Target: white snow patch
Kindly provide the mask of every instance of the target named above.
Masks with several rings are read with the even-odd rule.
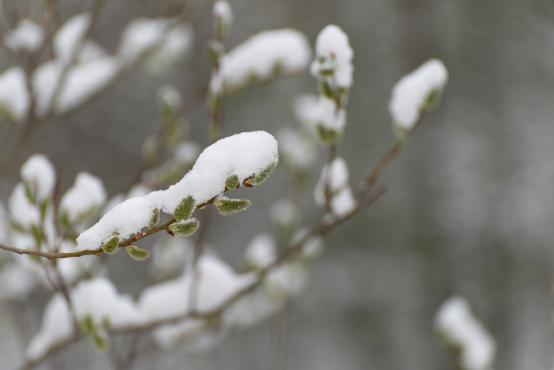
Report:
[[[311,72],[313,76],[319,79],[327,80],[330,73],[333,78],[333,82],[337,87],[346,88],[350,88],[352,84],[353,67],[352,63],[353,55],[353,51],[350,45],[348,37],[341,28],[335,25],[327,25],[319,34],[316,41],[316,56],[311,66]]]
[[[129,199],[111,209],[93,226],[81,234],[77,239],[79,248],[84,249],[99,247],[116,233],[122,238],[126,238],[146,227],[154,210],[159,209],[171,215],[181,200],[190,195],[195,199],[197,204],[201,204],[221,194],[225,189],[225,180],[232,175],[236,175],[241,182],[250,177],[257,175],[278,162],[278,153],[277,142],[273,136],[263,131],[255,131],[237,134],[220,140],[206,148],[200,155],[191,170],[177,183],[162,191],[156,191],[143,196]]]
[[[431,59],[423,64],[411,73],[401,78],[393,88],[389,108],[390,113],[396,126],[404,130],[411,130],[417,123],[428,99],[433,94],[442,92],[448,80],[448,72],[442,61],[435,59]]]
[[[437,330],[445,339],[450,344],[460,351],[461,368],[468,370],[491,370],[494,359],[496,350],[496,345],[493,338],[476,318],[471,311],[469,305],[465,299],[461,297],[452,297],[441,306],[437,314],[435,321],[435,326]]]
[[[5,36],[4,41],[8,48],[15,51],[25,51],[27,52],[37,50],[42,44],[44,40],[44,32],[41,27],[31,20],[27,19],[20,19],[17,24],[16,27]]]
[[[262,82],[272,78],[275,72],[287,75],[299,72],[305,69],[309,61],[311,54],[310,47],[304,34],[292,29],[281,29],[261,32],[253,36],[243,43],[237,46],[222,58],[220,73],[215,78],[223,80],[219,84],[212,82],[214,86],[223,85],[225,92],[229,93],[246,85],[251,81]]]

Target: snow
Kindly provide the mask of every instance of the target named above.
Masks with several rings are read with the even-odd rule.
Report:
[[[91,23],[91,17],[89,13],[84,13],[72,17],[62,25],[56,34],[53,41],[53,46],[55,53],[59,59],[61,61],[65,64],[69,62],[76,52],[79,45],[84,39]]]
[[[303,244],[302,249],[302,256],[307,259],[313,259],[321,255],[323,248],[323,241],[321,237],[314,237],[316,236],[308,238]],[[293,244],[297,243],[305,237],[309,231],[305,228],[300,228],[302,229],[297,230],[293,236],[291,240]]]
[[[332,100],[324,96],[317,97],[312,95],[301,95],[294,101],[294,113],[305,129],[316,137],[318,136],[318,127],[322,127],[340,134],[342,133],[346,124],[346,111],[343,109],[337,109],[336,103]]]
[[[156,279],[167,277],[181,272],[186,265],[192,258],[194,247],[192,241],[188,238],[163,238],[158,241],[152,249],[152,260],[151,269],[152,273]]]
[[[307,283],[307,274],[304,268],[295,263],[288,263],[280,266],[275,269],[271,270],[266,279],[266,283],[269,293],[278,297],[283,296],[287,297],[290,296],[298,296],[304,289]]]
[[[269,294],[265,286],[264,286],[240,298],[237,302],[227,309],[224,315],[224,322],[230,326],[249,327],[265,320],[275,314],[284,307],[287,299],[283,296],[277,297]]]
[[[389,105],[389,110],[396,126],[403,130],[410,130],[416,125],[425,106],[430,96],[435,93],[440,93],[444,88],[448,80],[448,72],[442,61],[435,59],[431,59],[409,74],[401,78],[392,89],[392,96]]]
[[[332,213],[336,216],[343,216],[349,213],[356,205],[356,201],[348,183],[349,175],[347,164],[342,158],[339,157],[334,159],[331,163],[324,166],[322,170],[320,178],[314,192],[314,198],[317,205],[322,206],[325,204],[325,189],[327,185],[332,196],[330,202]]]
[[[119,294],[111,282],[105,278],[99,277],[86,281],[80,282],[70,293],[74,307],[77,320],[81,321],[90,315],[95,324],[100,327],[107,321],[112,326],[136,324],[143,320],[130,297]],[[33,338],[27,350],[27,357],[31,360],[38,358],[55,345],[71,337],[73,331],[70,312],[62,296],[58,293],[49,302],[44,313],[41,329]]]
[[[283,128],[277,134],[277,139],[280,145],[279,146],[282,156],[287,164],[293,168],[301,170],[309,170],[317,159],[317,152],[314,144],[297,130],[290,128]]]
[[[231,7],[228,1],[223,0],[219,0],[214,3],[213,10],[213,14],[222,25],[226,28],[230,26],[233,20],[233,15]]]
[[[244,287],[252,283],[252,277],[248,275],[238,275],[225,263],[214,256],[204,255],[198,261],[197,298],[195,308],[199,311],[205,312],[216,308],[224,302],[235,293]],[[190,273],[184,273],[181,277],[147,288],[140,296],[138,306],[142,315],[150,320],[156,320],[175,317],[186,314],[190,308],[189,295],[192,280]],[[154,331],[154,337],[159,345],[164,348],[171,346],[174,342],[187,336],[190,332],[198,329],[198,321],[185,320],[180,323],[160,327]]]
[[[300,211],[295,203],[290,200],[284,199],[280,199],[271,206],[270,211],[270,219],[274,222],[280,226],[284,227],[288,226],[293,225],[300,221],[301,216]]]
[[[29,106],[29,98],[26,87],[26,79],[25,74],[22,68],[18,66],[13,66],[0,74],[0,111],[4,112],[12,119],[16,122],[23,121],[27,114]]]
[[[466,300],[461,297],[452,297],[441,306],[435,320],[435,325],[438,331],[446,340],[451,345],[460,351],[461,368],[468,370],[488,370],[492,369],[492,365],[495,357],[496,347],[494,340],[478,320],[474,316]]]
[[[177,161],[181,163],[190,163],[194,162],[197,158],[199,154],[201,149],[199,145],[193,142],[184,142],[177,145],[174,151],[174,156]]]
[[[32,225],[40,225],[40,213],[38,208],[30,202],[25,192],[25,187],[22,183],[18,183],[13,189],[8,201],[9,212],[11,220],[18,225],[27,229]]]
[[[119,74],[120,66],[117,60],[111,57],[100,57],[86,62],[80,63],[72,67],[66,77],[64,86],[59,95],[55,111],[59,113],[63,113],[76,108],[83,104],[89,99],[109,85]],[[57,60],[53,60],[38,67],[33,76],[33,87],[37,97],[37,114],[42,115],[47,113],[64,67],[64,62]]]
[[[201,204],[219,195],[224,192],[226,179],[232,175],[236,175],[241,183],[246,179],[259,174],[269,167],[278,163],[278,153],[277,142],[273,136],[263,131],[241,133],[224,138],[209,146],[200,154],[193,167],[179,182],[162,191],[156,191],[143,196],[129,199],[111,209],[93,226],[81,234],[77,239],[79,248],[84,249],[99,247],[116,233],[122,238],[126,238],[139,231],[148,225],[153,210],[158,209],[171,215],[181,200],[188,196],[192,196],[196,200],[196,204]]]
[[[305,69],[309,61],[311,53],[306,37],[298,31],[291,29],[282,29],[261,32],[253,36],[243,43],[237,46],[222,58],[220,72],[215,78],[221,78],[225,92],[229,93],[239,89],[246,85],[251,81],[262,82],[274,77],[275,72],[287,75],[299,72]],[[215,86],[219,84],[212,82]]]
[[[350,88],[352,84],[353,64],[352,66],[353,51],[350,45],[348,37],[341,28],[335,25],[327,25],[319,34],[316,41],[316,56],[311,66],[311,72],[313,76],[319,79],[327,80],[326,74],[332,74],[334,84],[338,87],[345,88]]]
[[[182,24],[178,24],[177,20],[168,18],[137,18],[130,22],[123,31],[121,38],[118,54],[124,64],[132,64],[138,62],[142,58],[147,56],[146,64],[149,70],[153,72],[160,72],[164,70],[185,54],[191,48],[193,35],[192,30],[189,26]]]
[[[52,196],[56,182],[56,174],[53,166],[46,156],[39,154],[35,154],[30,157],[23,165],[20,172],[21,179],[30,187],[34,196],[36,196],[39,201],[42,201]]]
[[[60,212],[66,215],[71,223],[77,222],[78,220],[92,211],[100,209],[106,201],[106,193],[102,181],[98,178],[86,172],[80,172],[76,177],[75,182],[71,188],[65,193],[60,202]]]
[[[158,97],[163,106],[166,106],[170,108],[175,112],[179,110],[183,103],[183,99],[179,91],[172,86],[167,84],[162,86],[158,89]]]
[[[320,179],[315,189],[314,196],[318,205],[323,205],[325,201],[325,196],[324,192],[326,186],[329,186],[329,190],[334,193],[339,191],[343,188],[348,186],[349,174],[348,168],[345,160],[337,156],[331,163],[324,166],[321,173]]]
[[[275,240],[268,234],[263,233],[256,236],[248,245],[245,252],[245,259],[248,266],[257,269],[262,269],[267,267],[275,261],[277,257]]]
[[[27,52],[37,50],[42,44],[44,40],[44,32],[41,27],[31,20],[27,19],[20,19],[14,29],[7,34],[4,39],[5,45],[10,49],[14,51],[25,51]]]

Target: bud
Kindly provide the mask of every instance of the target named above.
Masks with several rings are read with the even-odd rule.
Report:
[[[257,186],[263,184],[272,174],[277,166],[277,162],[273,162],[253,178],[252,184]]]
[[[174,216],[177,221],[181,221],[186,220],[190,218],[195,208],[196,204],[195,198],[190,195],[181,200],[181,201],[175,209],[174,212]]]
[[[133,259],[137,261],[141,261],[145,260],[149,257],[150,253],[145,249],[143,249],[133,245],[126,247],[129,256]]]
[[[199,222],[196,218],[191,218],[185,221],[176,222],[170,225],[167,229],[175,236],[189,236],[193,234],[197,230],[199,226]]]
[[[155,227],[156,227],[159,222],[160,218],[160,210],[158,209],[154,209],[152,212],[152,214],[149,223],[149,228],[151,229]]]
[[[246,199],[232,199],[224,197],[218,197],[214,202],[214,204],[222,216],[227,216],[239,213],[244,211],[251,205],[251,201]]]
[[[101,248],[103,252],[107,254],[111,254],[115,252],[117,249],[119,245],[119,239],[117,236],[113,236],[112,238],[108,240],[105,244],[103,244]]]
[[[226,179],[225,186],[227,190],[240,188],[239,187],[240,185],[239,179],[237,175],[234,175],[230,176]]]

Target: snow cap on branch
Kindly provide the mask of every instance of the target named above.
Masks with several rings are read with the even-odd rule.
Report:
[[[277,259],[275,240],[268,234],[258,234],[248,245],[245,252],[245,259],[248,266],[257,269],[262,269],[272,264]]]
[[[356,206],[356,202],[349,185],[349,173],[347,165],[343,158],[337,157],[331,163],[323,167],[319,181],[314,192],[314,196],[316,203],[320,206],[324,206],[326,199],[326,191],[329,192],[331,210],[334,216],[342,216],[348,213]]]
[[[224,34],[231,25],[233,21],[233,16],[232,9],[228,1],[224,0],[217,0],[213,6],[213,13],[216,20],[217,25],[222,28],[221,30]]]
[[[31,193],[38,201],[42,201],[50,197],[53,193],[56,182],[56,174],[53,166],[46,156],[39,154],[35,154],[26,161],[21,168],[20,175],[25,184],[29,189]]]
[[[80,172],[76,177],[74,185],[65,193],[60,202],[60,213],[65,215],[70,223],[74,223],[84,216],[95,210],[100,210],[103,205],[106,201],[106,193],[102,181],[98,178],[86,172]]]
[[[92,320],[93,324],[99,327],[107,323],[112,326],[136,324],[141,323],[142,319],[134,303],[130,297],[119,294],[111,282],[104,278],[95,278],[80,283],[70,293],[73,304],[76,318],[80,322],[88,318]],[[38,358],[53,347],[67,339],[73,334],[71,316],[64,298],[58,292],[50,301],[45,310],[41,329],[33,338],[27,350],[27,357],[31,360]]]
[[[26,80],[25,73],[22,68],[18,66],[13,66],[0,74],[0,114],[7,116],[8,118],[16,123],[25,120],[29,106],[29,98],[26,87]]]
[[[54,51],[59,59],[65,63],[69,62],[72,56],[76,53],[79,46],[82,43],[81,47],[84,47],[84,40],[87,36],[86,33],[90,27],[91,17],[89,13],[83,13],[72,17],[62,25],[55,35],[53,42]],[[82,52],[83,48],[79,51]]]
[[[316,55],[311,67],[311,74],[318,79],[323,80],[333,79],[333,84],[337,87],[347,89],[351,87],[352,83],[353,67],[352,63],[353,55],[353,51],[350,45],[348,37],[341,28],[335,25],[327,25],[319,34],[316,41]]]
[[[20,19],[17,24],[16,27],[5,36],[4,41],[8,48],[14,51],[25,51],[27,52],[37,50],[42,44],[44,40],[44,32],[41,27],[31,20],[27,19]]]
[[[185,55],[192,45],[193,35],[192,29],[187,25],[179,23],[177,19],[165,18],[139,18],[130,22],[124,30],[121,39],[118,54],[124,64],[130,64],[139,62],[141,58],[146,58],[145,62],[148,70],[154,73],[159,73],[164,71]]]
[[[472,313],[468,303],[463,297],[452,297],[441,306],[437,314],[435,321],[435,327],[438,332],[454,350],[459,351],[459,357],[461,368],[468,370],[491,370],[495,355],[496,347],[494,340],[483,326]]]
[[[423,113],[433,109],[448,80],[448,72],[442,61],[435,59],[431,59],[423,64],[412,72],[400,79],[393,88],[391,99],[389,105],[389,110],[397,129],[401,131],[409,131],[414,128]]]
[[[223,89],[226,93],[230,93],[243,87],[251,82],[264,82],[278,75],[288,75],[299,72],[306,68],[310,58],[311,53],[309,45],[305,35],[293,29],[282,29],[261,32],[253,36],[233,49],[221,58],[221,71],[215,76],[219,81],[211,83],[212,89]]]
[[[120,239],[127,238],[148,226],[153,212],[159,210],[172,215],[182,200],[190,196],[194,199],[196,205],[204,203],[219,196],[225,191],[227,179],[231,176],[237,176],[240,183],[246,183],[251,186],[260,184],[270,175],[278,162],[278,153],[277,142],[273,136],[263,131],[255,131],[242,133],[224,138],[207,147],[199,156],[191,170],[177,183],[162,191],[156,191],[146,195],[129,199],[110,210],[95,225],[84,232],[77,239],[79,249],[97,248],[117,234]]]

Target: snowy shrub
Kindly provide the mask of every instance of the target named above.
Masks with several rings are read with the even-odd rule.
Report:
[[[211,142],[207,146],[193,142],[183,134],[185,101],[178,90],[169,84],[161,86],[158,93],[161,132],[147,138],[143,146],[144,167],[125,192],[110,195],[101,178],[82,170],[66,190],[59,185],[59,167],[42,154],[33,154],[20,168],[21,181],[15,185],[5,207],[0,203],[0,250],[4,251],[0,259],[0,300],[20,302],[39,288],[51,290],[51,298],[44,309],[41,327],[27,345],[24,369],[32,369],[86,336],[102,351],[108,348],[114,335],[129,333],[150,333],[159,349],[179,348],[189,351],[207,350],[225,338],[231,329],[252,326],[279,312],[291,298],[300,296],[309,284],[309,264],[324,253],[322,238],[380,198],[384,192],[380,175],[399,153],[402,145],[443,92],[449,75],[441,62],[433,59],[400,80],[393,90],[390,106],[394,131],[400,135],[356,187],[352,185],[347,156],[338,155],[342,137],[349,134],[347,123],[347,105],[354,79],[354,52],[349,37],[339,26],[327,25],[317,36],[313,53],[308,36],[289,28],[259,32],[235,46],[226,45],[235,18],[228,2],[220,0],[213,5],[214,26],[212,39],[208,41],[211,75],[202,98],[207,104]],[[157,75],[167,72],[190,51],[195,32],[180,16],[134,19],[124,26],[115,52],[109,52],[92,39],[97,14],[82,13],[65,20],[49,36],[44,24],[23,18],[4,37],[5,46],[17,54],[34,55],[38,63],[31,69],[13,65],[0,74],[0,113],[29,132],[82,107],[116,83],[132,68],[139,67]],[[299,125],[280,128],[275,136],[262,129],[222,137],[222,102],[230,95],[254,85],[301,74],[313,76],[318,95],[304,94],[295,98],[293,110]],[[249,188],[263,185],[278,167],[290,182],[290,190],[273,197],[273,205],[267,210],[273,232],[254,232],[245,247],[241,266],[231,266],[206,246],[203,232],[211,220],[205,213],[214,208],[213,217],[232,216],[258,206],[246,198]],[[455,300],[441,309],[436,326],[449,344],[460,350],[460,360],[465,370],[486,370],[492,362],[494,343],[476,321],[463,301]],[[116,263],[149,263],[150,283],[135,297],[120,293],[106,263],[119,251],[126,251],[130,258]],[[307,211],[299,199],[307,199],[322,208],[320,220],[311,226],[307,220]]]

